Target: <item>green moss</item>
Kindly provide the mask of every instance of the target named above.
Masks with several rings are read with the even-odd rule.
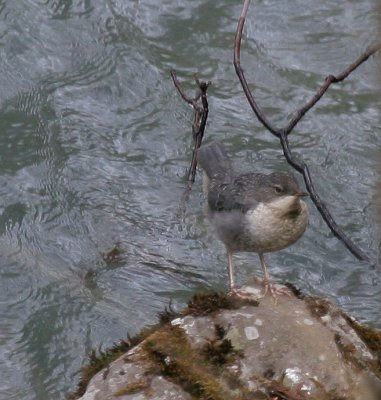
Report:
[[[367,362],[367,365],[360,361],[356,355],[356,349],[354,345],[345,343],[342,338],[338,335],[335,336],[335,341],[345,360],[348,361],[360,369],[365,369],[370,367],[375,374],[381,379],[381,332],[367,326],[360,324],[357,320],[340,310],[336,311],[347,321],[348,325],[352,327],[358,335],[375,357],[374,362]],[[316,317],[321,317],[330,313],[332,313],[332,304],[326,299],[311,297],[306,297],[305,300],[308,307],[312,315]]]
[[[170,323],[173,319],[177,318],[180,314],[173,309],[172,306],[171,301],[168,306],[169,307],[165,307],[164,311],[163,311],[158,314],[159,324],[165,324]]]
[[[230,340],[225,337],[226,331],[224,327],[220,325],[216,324],[215,329],[216,337],[205,344],[201,350],[201,352],[204,356],[207,361],[217,366],[221,366],[225,364],[231,360],[235,356],[239,354],[233,347]]]
[[[104,351],[98,351],[93,350],[90,355],[88,363],[81,370],[81,376],[76,391],[72,393],[68,396],[68,400],[75,400],[82,396],[85,392],[88,384],[92,377],[100,371],[104,369],[104,379],[106,379],[108,371],[107,367],[110,363],[118,358],[137,345],[154,331],[157,327],[151,327],[141,331],[137,336],[130,337],[115,344],[110,348]]]
[[[208,363],[198,352],[193,350],[183,330],[179,327],[168,325],[160,329],[151,335],[143,344],[143,348],[157,367],[159,371],[155,371],[180,386],[187,392],[191,394],[195,399],[206,400],[223,400],[227,398],[227,389],[221,385],[218,379],[218,375],[212,364]],[[239,398],[231,394],[228,398],[232,400]]]
[[[355,330],[358,335],[368,348],[374,355],[376,360],[373,366],[373,370],[381,379],[381,332],[373,328],[360,324],[358,321],[344,313],[343,312],[343,316],[351,327]]]
[[[160,323],[143,331],[135,337],[124,340],[105,351],[93,351],[90,356],[88,365],[83,368],[81,379],[77,391],[70,396],[70,400],[80,397],[85,391],[89,381],[97,372],[103,369],[103,378],[107,377],[109,364],[132,348],[142,342],[142,362],[146,363],[146,374],[142,380],[125,386],[113,394],[114,396],[121,396],[150,390],[150,380],[152,376],[161,375],[190,394],[194,400],[219,400],[223,399],[236,400],[255,400],[272,398],[293,399],[303,399],[305,394],[294,388],[286,388],[281,381],[273,381],[273,370],[266,371],[263,378],[259,378],[258,382],[264,391],[249,392],[244,383],[226,366],[234,362],[241,355],[234,350],[223,326],[215,324],[215,338],[210,340],[201,348],[193,348],[185,333],[180,327],[171,325],[170,321],[177,317],[186,315],[203,316],[217,312],[222,309],[237,309],[248,302],[232,298],[224,294],[211,292],[194,296],[185,310],[180,313],[175,312],[170,305],[159,316]],[[377,375],[381,377],[381,332],[365,326],[338,310],[366,344],[377,360],[370,366]],[[306,297],[305,301],[312,315],[319,318],[332,312],[331,303],[325,299]],[[360,369],[370,367],[357,363],[355,354],[356,350],[351,344],[344,342],[338,334],[335,340],[345,359]],[[323,392],[320,400],[342,400],[346,398],[335,392]],[[303,296],[294,292],[299,298]]]
[[[229,296],[223,293],[211,292],[207,293],[196,294],[189,303],[187,308],[183,311],[182,315],[186,315],[190,314],[196,316],[204,316],[215,312],[222,309],[236,309],[240,308],[243,304],[249,304],[257,306],[259,303],[255,300],[244,300]]]
[[[375,329],[361,324],[353,318],[345,314],[344,316],[349,324],[357,333],[360,337],[366,344],[371,351],[377,354],[381,357],[381,332]]]
[[[74,400],[80,397],[85,393],[88,383],[95,374],[105,368],[105,379],[107,375],[107,366],[112,362],[151,335],[158,339],[158,335],[161,330],[175,332],[178,328],[174,328],[169,325],[170,321],[177,317],[189,315],[202,316],[210,314],[222,309],[238,309],[244,304],[258,305],[259,302],[236,299],[222,293],[208,292],[195,295],[189,302],[187,307],[180,313],[175,312],[170,305],[158,316],[159,323],[142,331],[137,335],[121,341],[105,351],[97,351],[93,350],[89,357],[89,362],[82,368],[80,381],[76,391],[68,396],[68,400]],[[233,354],[230,340],[223,339],[224,333],[223,327],[216,327],[216,340],[209,343],[208,348],[204,348],[198,356],[194,355],[189,359],[196,363],[204,362],[199,366],[199,370],[195,367],[192,379],[184,379],[183,385],[194,393],[199,392],[201,397],[195,397],[201,399],[219,399],[218,389],[222,397],[223,391],[212,374],[206,374],[210,367],[224,364],[229,360],[229,356]],[[186,375],[187,368],[191,368],[192,361],[184,365],[181,358],[179,363],[170,363],[165,370],[165,376],[171,376],[172,370],[174,376],[178,376],[175,381],[181,380],[182,375]],[[158,364],[164,365],[160,360],[160,352],[151,351],[151,359],[156,354]],[[170,346],[173,352],[177,344],[181,349],[179,336]],[[118,249],[114,248],[110,253],[113,254]],[[205,373],[205,379],[201,377],[200,373]],[[190,349],[189,344],[183,348]],[[190,351],[189,355],[194,353]]]
[[[286,281],[285,286],[289,288],[295,297],[302,300],[305,299],[306,296],[297,288],[291,283]]]
[[[132,394],[138,393],[142,391],[147,390],[149,387],[149,381],[145,378],[142,379],[134,383],[129,384],[112,394],[116,397]]]
[[[331,304],[327,299],[320,298],[316,297],[305,297],[305,302],[308,308],[313,316],[319,318],[323,316],[328,314],[330,310]]]
[[[367,366],[364,362],[359,359],[356,353],[357,350],[355,345],[354,344],[344,340],[340,335],[336,333],[334,337],[337,347],[341,353],[345,361],[351,364],[360,370],[366,370]]]

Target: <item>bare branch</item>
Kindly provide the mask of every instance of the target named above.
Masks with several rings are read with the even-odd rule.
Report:
[[[184,91],[177,77],[176,72],[175,70],[171,70],[170,73],[174,84],[179,93],[183,99],[185,101],[191,105],[192,107],[196,109],[197,107],[197,101],[201,95],[201,93],[193,99],[187,96]],[[196,83],[198,83],[197,77],[196,79]]]
[[[372,55],[380,49],[380,44],[373,45],[366,50],[357,60],[336,76],[330,75],[327,77],[324,83],[310,101],[296,112],[287,125],[283,128],[275,127],[266,117],[256,102],[247,82],[241,65],[240,58],[242,34],[250,2],[250,0],[244,0],[242,11],[238,23],[235,40],[234,53],[234,64],[236,72],[243,88],[244,92],[251,107],[258,119],[272,134],[279,138],[285,157],[290,165],[303,175],[306,187],[314,204],[334,235],[344,243],[347,248],[357,259],[371,263],[370,257],[361,250],[342,230],[337,224],[315,189],[307,164],[303,161],[294,157],[289,146],[288,136],[296,125],[311,108],[316,104],[329,88],[332,83],[336,83],[343,80]]]
[[[324,83],[310,101],[304,106],[296,112],[284,130],[285,130],[288,135],[296,125],[302,118],[320,99],[325,93],[328,89],[332,83],[337,83],[342,81],[346,78],[357,68],[371,56],[377,52],[380,48],[380,44],[376,44],[369,47],[357,60],[336,76],[332,75],[327,76]]]
[[[184,91],[178,79],[174,70],[171,70],[171,76],[176,88],[183,99],[185,101],[193,107],[195,111],[192,126],[192,131],[194,142],[194,147],[191,161],[187,176],[187,184],[182,196],[177,214],[178,218],[180,218],[185,214],[186,206],[195,178],[197,163],[197,150],[201,145],[206,125],[209,110],[207,96],[207,89],[211,84],[210,80],[209,82],[200,81],[195,75],[195,80],[200,92],[195,98],[189,98]],[[201,105],[197,104],[201,98]]]
[[[249,86],[244,75],[243,69],[241,67],[240,56],[242,33],[250,1],[251,0],[245,0],[243,8],[239,20],[235,38],[234,55],[234,66],[242,86],[245,94],[250,105],[260,122],[273,134],[278,137],[280,136],[279,130],[270,123],[265,116],[259,107],[251,93]]]

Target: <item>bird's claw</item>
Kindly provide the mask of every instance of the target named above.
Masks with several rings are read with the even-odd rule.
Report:
[[[231,288],[229,291],[228,295],[242,300],[257,301],[259,297],[258,298],[258,294],[250,291],[244,290],[246,289]]]
[[[258,298],[262,298],[265,297],[268,292],[269,292],[273,299],[276,304],[278,296],[284,295],[291,296],[291,292],[287,287],[278,285],[273,283],[271,280],[265,278],[263,279],[256,277],[255,280],[258,284],[264,287],[264,289],[263,294]]]
[[[256,306],[259,304],[258,301],[258,292],[254,292],[243,289],[241,289],[231,288],[228,293],[228,297],[229,296],[236,299],[237,300],[243,301]]]
[[[271,280],[267,278],[261,279],[256,277],[255,280],[257,284],[264,288],[261,290],[250,287],[248,288],[253,290],[248,290],[245,288],[241,288],[231,287],[228,294],[229,296],[234,297],[241,300],[253,301],[257,301],[265,297],[269,292],[272,297],[276,305],[278,296],[283,295],[291,296],[291,291],[287,287],[275,284]]]

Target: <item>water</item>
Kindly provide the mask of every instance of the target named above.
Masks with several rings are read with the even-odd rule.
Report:
[[[198,175],[183,221],[173,225],[191,153],[191,129],[192,111],[177,95],[168,72],[173,67],[189,92],[194,93],[192,74],[198,71],[202,79],[214,81],[209,91],[210,111],[205,140],[221,140],[240,168],[264,171],[287,168],[277,140],[257,122],[247,104],[232,67],[232,47],[241,1],[160,1],[85,0],[79,1],[5,0],[0,2],[0,321],[0,399],[62,399],[76,387],[79,369],[92,349],[104,347],[156,320],[156,314],[172,301],[180,309],[196,290],[208,289],[225,290],[227,284],[225,251],[203,219],[201,185]],[[255,1],[250,9],[243,42],[242,64],[260,105],[277,125],[285,124],[291,113],[306,102],[329,73],[338,73],[354,60],[375,37],[376,1],[324,1]],[[315,108],[309,112],[290,137],[293,150],[309,164],[317,189],[343,230],[374,259],[378,259],[379,245],[373,203],[376,180],[376,151],[380,143],[379,98],[376,89],[376,59],[371,59],[340,85],[333,86]],[[306,293],[326,295],[361,320],[381,329],[381,291],[377,273],[355,259],[331,233],[311,204],[311,224],[303,238],[291,248],[268,256],[273,278],[290,281]],[[236,257],[238,280],[242,283],[260,266],[256,255],[244,254]],[[123,252],[122,260],[108,265],[101,257],[118,243]]]

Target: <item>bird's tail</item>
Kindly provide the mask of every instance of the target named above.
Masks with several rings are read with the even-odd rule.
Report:
[[[233,168],[230,160],[223,146],[219,143],[214,142],[209,144],[201,146],[197,152],[197,158],[199,163],[204,170],[209,179],[213,177],[217,175],[222,176],[231,175],[233,172]]]

